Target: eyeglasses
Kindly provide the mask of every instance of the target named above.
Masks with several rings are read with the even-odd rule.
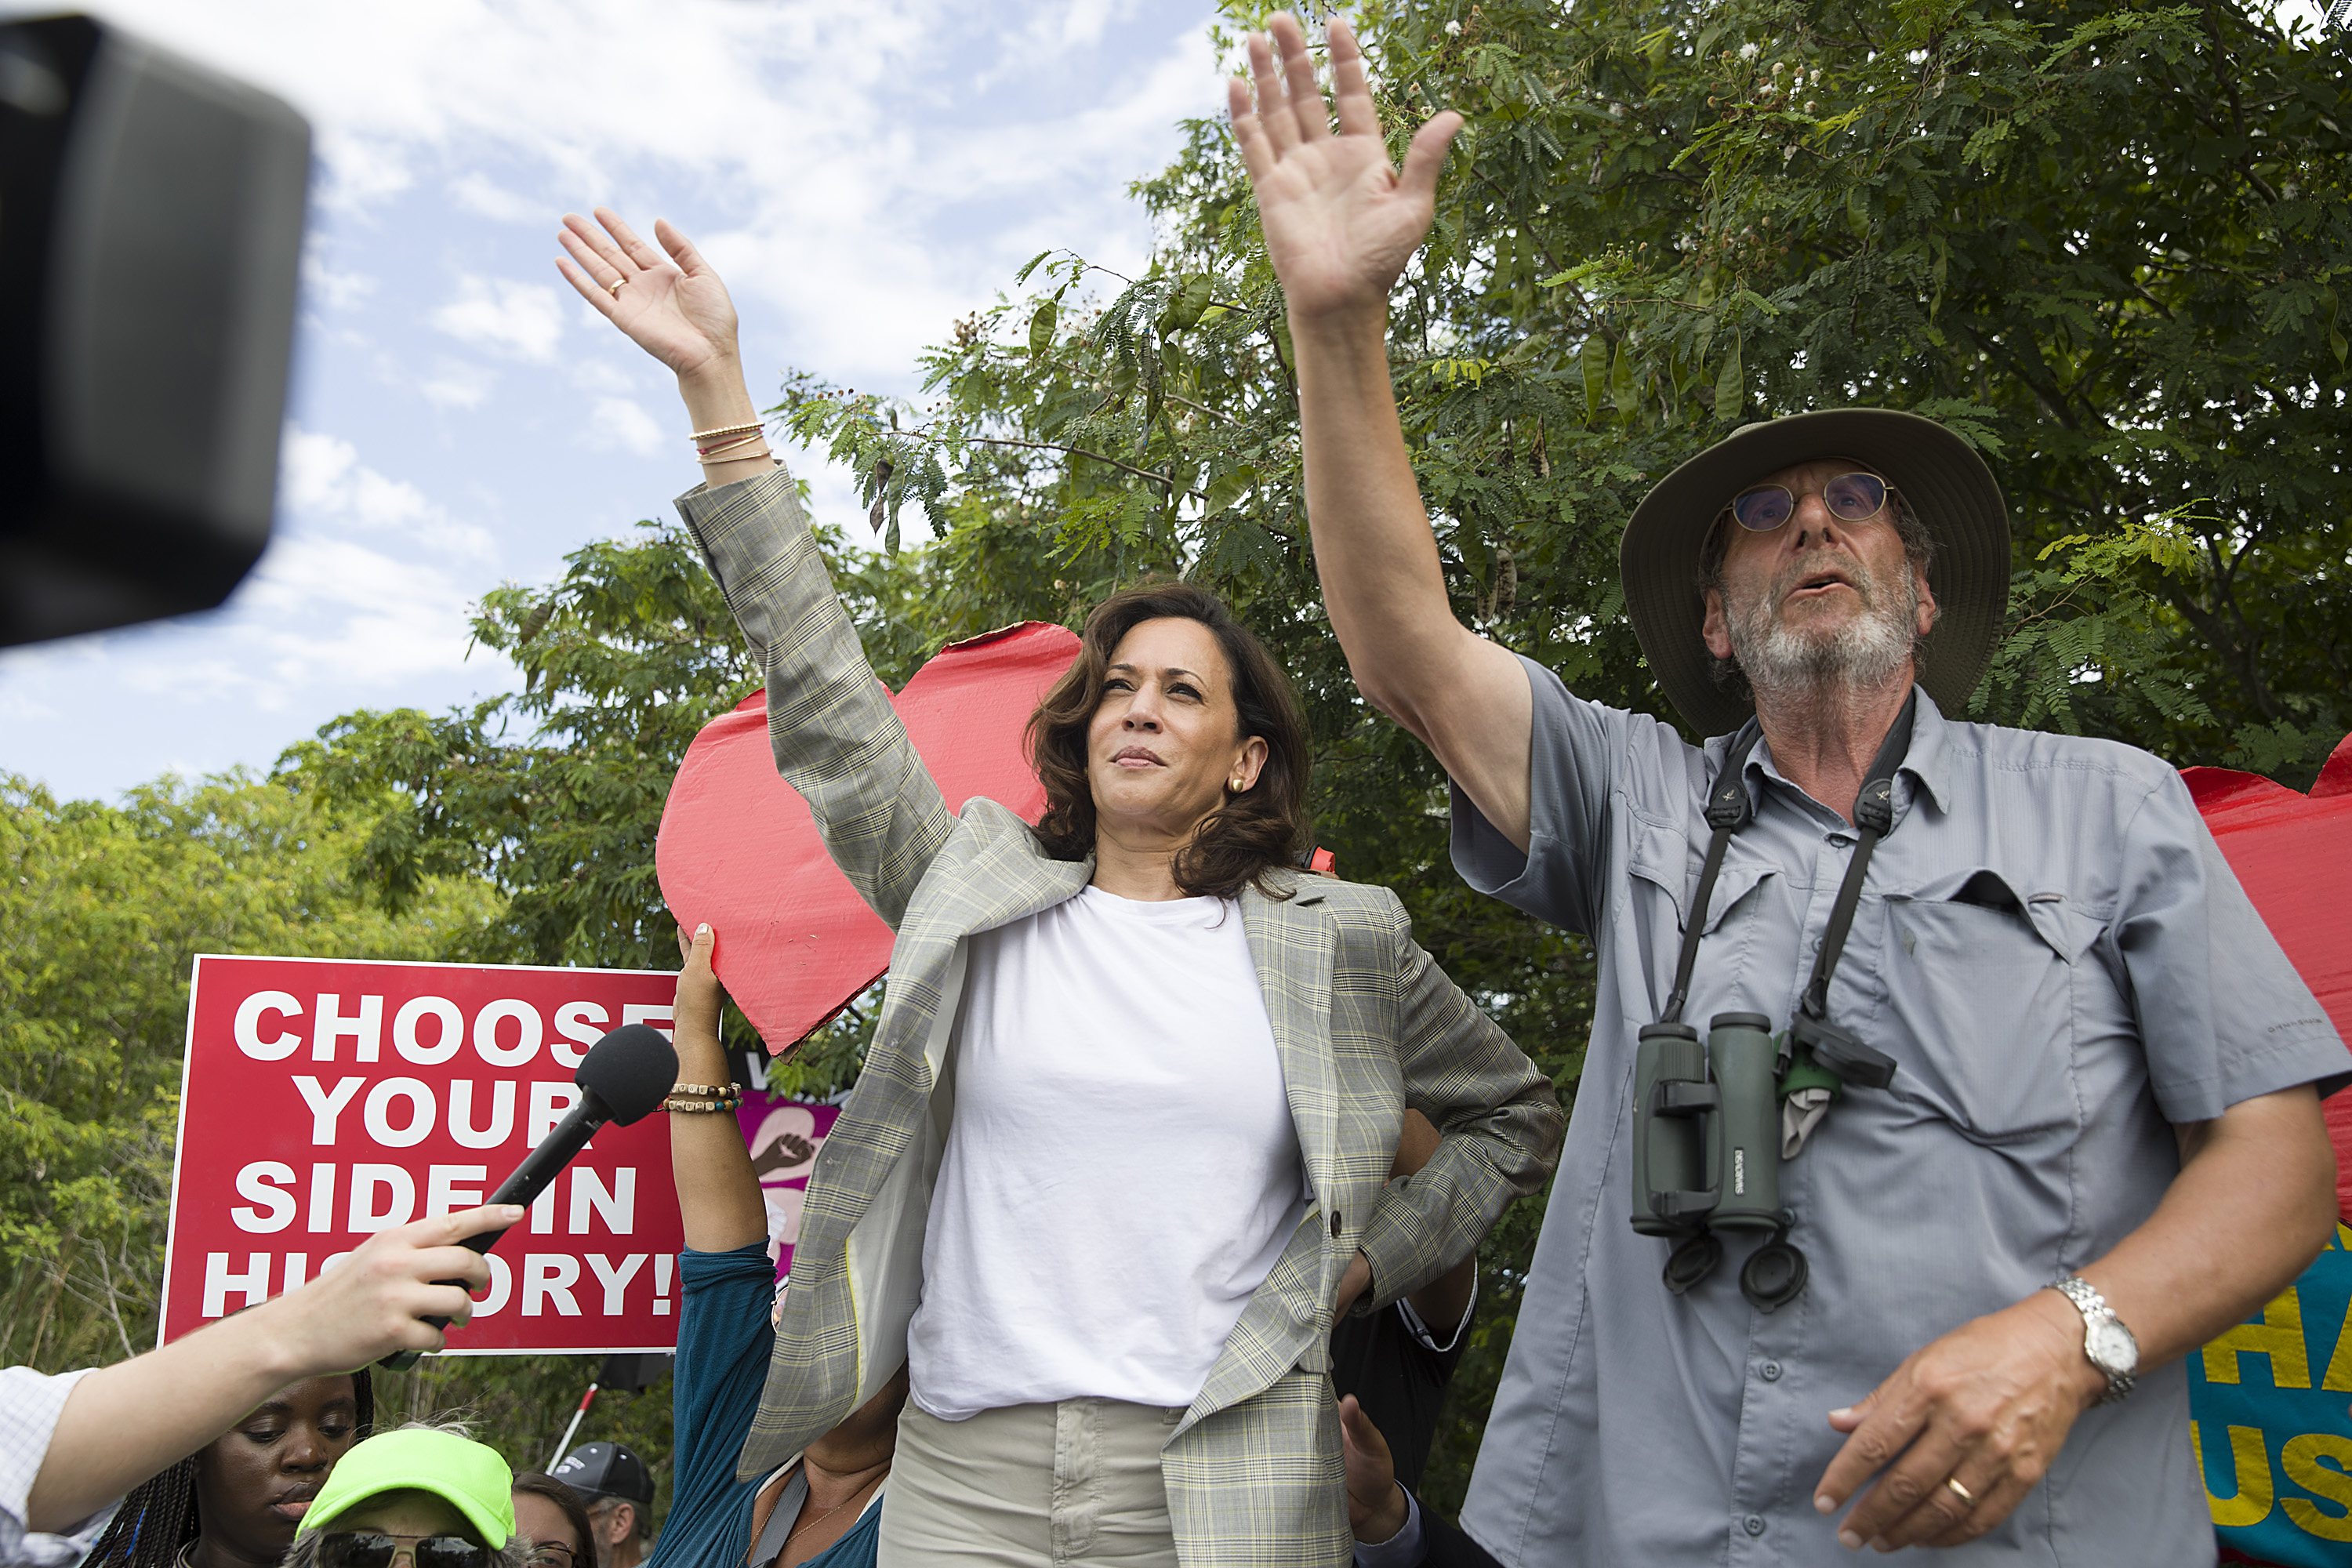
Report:
[[[416,1568],[490,1568],[493,1555],[489,1548],[456,1535],[411,1536],[373,1531],[333,1531],[321,1534],[318,1559],[320,1568],[389,1568],[404,1554]]]
[[[1819,491],[1832,516],[1852,524],[1875,517],[1885,504],[1889,487],[1883,478],[1864,471],[1834,476]],[[1783,485],[1770,484],[1755,486],[1733,498],[1727,510],[1742,527],[1755,532],[1769,532],[1787,523],[1796,509],[1798,497]]]
[[[531,1544],[527,1560],[531,1568],[572,1568],[576,1554],[571,1546],[563,1542],[540,1542]]]

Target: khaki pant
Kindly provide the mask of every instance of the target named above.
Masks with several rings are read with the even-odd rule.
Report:
[[[922,1568],[943,1563],[1018,1568],[1081,1563],[1131,1568],[1178,1568],[1159,1454],[1183,1412],[1095,1397],[987,1411],[961,1422],[941,1422],[909,1402],[904,1408],[880,1530],[877,1568]]]

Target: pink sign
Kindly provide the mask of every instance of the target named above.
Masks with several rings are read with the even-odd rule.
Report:
[[[739,1116],[768,1214],[770,1256],[775,1259],[779,1282],[788,1277],[809,1178],[819,1152],[840,1115],[839,1106],[793,1100],[761,1090],[745,1089]]]
[[[640,1021],[668,1032],[676,977],[665,973],[202,955],[194,963],[160,1331],[164,1341],[312,1278],[375,1231],[480,1203],[579,1099],[572,1076],[587,1047],[611,1028]],[[449,1332],[449,1353],[661,1352],[675,1348],[680,1226],[664,1115],[657,1112],[629,1128],[605,1127],[488,1255],[493,1278],[467,1325]]]

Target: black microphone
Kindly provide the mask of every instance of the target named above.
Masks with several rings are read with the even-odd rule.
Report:
[[[585,1054],[573,1080],[582,1091],[581,1100],[541,1141],[486,1202],[529,1205],[604,1124],[631,1125],[660,1106],[675,1083],[679,1068],[671,1042],[648,1026],[635,1023],[604,1034]],[[459,1244],[485,1256],[506,1232],[503,1227],[468,1237]],[[383,1358],[379,1365],[401,1372],[414,1366],[423,1352],[404,1350]],[[439,1329],[446,1326],[449,1319],[430,1314],[421,1320]],[[463,1284],[456,1279],[436,1283]]]

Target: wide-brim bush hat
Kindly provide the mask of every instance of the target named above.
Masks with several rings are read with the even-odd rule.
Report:
[[[322,1529],[366,1500],[395,1490],[419,1490],[443,1498],[471,1523],[489,1548],[503,1549],[515,1530],[511,1469],[497,1450],[451,1433],[426,1429],[400,1429],[374,1436],[351,1447],[337,1462],[327,1482],[304,1514],[299,1533]]]
[[[1920,683],[1948,714],[1962,711],[1984,670],[2005,616],[2010,577],[2010,530],[2000,490],[1985,461],[1961,437],[1925,416],[1892,409],[1841,407],[1747,425],[1680,466],[1653,489],[1630,518],[1621,542],[1621,573],[1627,611],[1652,671],[1670,700],[1702,736],[1737,731],[1753,710],[1749,699],[1716,685],[1703,638],[1705,603],[1697,580],[1706,534],[1735,493],[1779,469],[1822,458],[1847,458],[1877,473],[1903,495],[1936,542],[1927,581],[1940,613],[1935,628],[1922,643]]]

